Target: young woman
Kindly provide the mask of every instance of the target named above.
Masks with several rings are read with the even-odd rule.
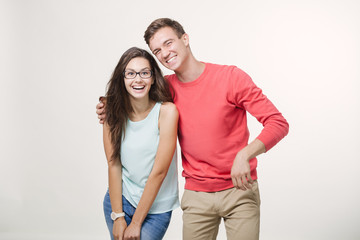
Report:
[[[162,239],[170,222],[172,210],[179,206],[178,196],[177,165],[175,155],[178,119],[178,112],[172,100],[168,85],[164,79],[161,71],[154,58],[145,50],[133,47],[126,51],[120,59],[108,84],[108,89],[106,95],[106,120],[103,127],[103,136],[105,152],[108,162],[109,189],[104,198],[104,211],[110,234],[112,239]]]

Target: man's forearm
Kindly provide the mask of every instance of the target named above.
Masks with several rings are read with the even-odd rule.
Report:
[[[256,139],[253,141],[241,150],[239,152],[242,156],[244,158],[248,161],[253,158],[265,152],[266,150],[264,143],[259,140],[260,139]]]

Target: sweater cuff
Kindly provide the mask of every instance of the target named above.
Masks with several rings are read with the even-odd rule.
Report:
[[[267,132],[263,131],[257,138],[259,140],[265,145],[265,152],[269,151],[269,150],[277,144],[282,138],[277,137],[277,135]]]

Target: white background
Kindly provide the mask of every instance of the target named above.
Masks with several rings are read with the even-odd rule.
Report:
[[[258,175],[262,201],[261,210],[261,239],[269,240],[274,239],[360,239],[359,141],[360,103],[360,2],[353,0],[294,1],[288,0],[259,1],[231,0],[133,1],[39,0],[30,1],[0,0],[0,98],[1,102],[0,137],[0,239],[64,240],[71,239],[109,239],[102,211],[102,200],[107,187],[107,166],[102,144],[102,128],[95,113],[98,96],[105,94],[105,86],[122,53],[130,47],[136,46],[148,49],[141,36],[152,20],[161,17],[168,17],[178,20],[189,34],[191,47],[196,58],[200,61],[236,65],[247,72],[284,115],[290,124],[290,134],[273,149],[259,157]],[[181,239],[181,209],[176,209],[165,239]],[[250,116],[249,121],[252,139],[258,134],[262,126]],[[227,239],[222,225],[217,239]],[[179,178],[181,190],[184,179]]]

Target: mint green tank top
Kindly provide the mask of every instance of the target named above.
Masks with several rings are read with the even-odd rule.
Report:
[[[122,176],[123,184],[123,196],[136,208],[139,202],[145,187],[148,178],[153,167],[159,142],[159,133],[158,122],[161,104],[162,103],[156,103],[146,118],[140,121],[134,122],[128,119],[125,133],[125,137],[122,142],[121,147]],[[175,152],[167,174],[164,180],[153,204],[149,211],[150,214],[155,214],[162,213],[173,210],[179,206],[178,189],[178,181],[176,152]]]

